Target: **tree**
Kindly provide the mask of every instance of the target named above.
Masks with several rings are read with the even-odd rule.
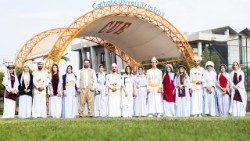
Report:
[[[70,61],[70,58],[68,57],[67,56],[68,53],[64,54],[61,58],[61,60],[63,60],[67,62]],[[45,59],[49,58],[48,57],[48,55],[46,55],[42,58]]]
[[[208,47],[205,47],[202,53],[202,57],[201,66],[205,67],[206,62],[210,60],[210,61],[214,62],[215,66],[214,65],[215,70],[218,70],[219,67],[222,62],[220,58],[219,57],[219,56],[216,51],[214,51],[211,47],[209,51]]]
[[[3,97],[4,91],[4,86],[2,84],[3,79],[4,75],[4,73],[0,72],[0,97]]]

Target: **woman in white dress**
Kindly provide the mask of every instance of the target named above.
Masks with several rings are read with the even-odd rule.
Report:
[[[176,75],[175,80],[176,96],[176,116],[179,117],[189,117],[190,115],[190,94],[189,92],[190,82],[188,74],[186,72],[186,67],[183,65],[179,65],[178,68],[177,77]]]
[[[138,72],[137,76],[134,77],[135,85],[135,91],[134,108],[134,115],[137,116],[147,116],[147,102],[146,104],[147,100],[147,80],[146,76],[143,71],[143,67],[138,67]]]
[[[132,117],[133,115],[133,98],[135,89],[134,82],[132,75],[131,76],[132,68],[130,66],[126,66],[125,70],[125,74],[122,77],[122,100],[121,105],[122,113],[122,117]]]
[[[204,95],[204,114],[212,116],[214,116],[218,115],[217,99],[215,89],[217,80],[216,79],[217,74],[216,73],[214,69],[214,63],[212,61],[208,61],[205,66],[206,68],[205,72],[204,73],[203,79]]]
[[[54,118],[59,118],[61,117],[62,105],[62,89],[59,74],[59,69],[57,64],[53,64],[52,66],[51,75],[49,83],[49,90],[48,92],[50,96],[49,101],[49,106],[50,116],[52,116]]]
[[[246,107],[247,97],[245,87],[245,77],[244,73],[240,68],[240,66],[238,62],[234,62],[232,67],[233,69],[233,70],[230,75],[230,81],[231,99],[231,103],[229,113],[233,115],[231,116],[245,116],[246,112]]]
[[[7,73],[4,77],[3,80],[3,85],[5,86],[4,97],[4,105],[3,114],[2,118],[13,118],[15,117],[16,101],[18,90],[18,86],[19,84],[18,79],[15,72],[15,67],[14,65],[10,65],[6,68],[8,68]]]
[[[77,78],[75,74],[73,72],[73,68],[70,64],[67,68],[66,72],[67,73],[62,76],[63,82],[62,80],[63,92],[63,104],[62,117],[67,118],[75,118],[78,114],[78,100],[76,89],[77,91]]]
[[[105,93],[105,91],[106,75],[104,71],[104,67],[101,63],[101,65],[99,65],[99,72],[97,74],[97,91],[96,89],[95,93],[94,110],[96,118],[97,117],[105,117],[107,116],[108,108],[107,110],[108,106],[108,97]]]
[[[220,67],[219,72],[217,76],[217,88],[216,90],[218,98],[218,105],[219,113],[217,113],[221,116],[225,116],[229,115],[230,100],[229,85],[229,74],[225,71],[227,70],[227,66],[225,64],[221,64]]]
[[[166,71],[163,76],[163,104],[164,112],[164,116],[172,117],[175,116],[175,91],[174,80],[175,74],[173,72],[173,68],[171,64],[167,64],[166,67]]]
[[[33,76],[30,72],[29,66],[28,65],[24,65],[22,74],[20,74],[18,78],[19,80],[19,88],[18,86],[19,92],[19,106],[18,117],[21,118],[30,118],[31,116],[32,103],[32,99],[33,91],[32,93],[33,87]]]

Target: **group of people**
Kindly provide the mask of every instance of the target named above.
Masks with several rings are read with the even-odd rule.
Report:
[[[90,66],[90,60],[86,59],[83,62],[83,66],[78,75],[73,73],[73,68],[70,64],[66,69],[66,73],[62,76],[57,64],[53,64],[50,72],[43,70],[43,63],[39,61],[37,70],[31,73],[28,65],[24,65],[22,74],[17,76],[13,65],[8,66],[8,72],[5,76],[3,82],[5,87],[4,98],[4,109],[2,118],[15,118],[17,95],[19,99],[18,117],[23,118],[37,117],[72,118],[87,116],[94,117],[137,117],[146,116],[150,117],[154,116],[183,117],[195,116],[196,117],[205,115],[214,116],[245,116],[246,112],[246,101],[247,97],[244,85],[244,74],[238,62],[234,62],[232,68],[232,72],[228,74],[226,65],[221,64],[218,74],[214,69],[214,63],[210,61],[207,62],[204,68],[200,66],[200,60],[197,56],[193,58],[195,66],[190,71],[188,76],[185,65],[178,65],[176,73],[171,64],[166,64],[164,72],[157,68],[158,61],[154,56],[152,59],[152,68],[144,72],[143,67],[133,67],[127,66],[123,75],[119,74],[118,67],[115,63],[112,64],[110,74],[106,74],[104,70],[104,66],[100,65],[97,74]],[[45,100],[47,95],[49,95],[49,100]]]
[[[214,68],[214,63],[211,61],[207,61],[204,68],[200,66],[200,59],[196,56],[193,61],[194,61],[194,67],[190,71],[189,76],[186,71],[186,67],[183,65],[179,65],[176,73],[173,73],[173,69],[172,65],[168,64],[166,66],[166,71],[163,77],[163,105],[164,115],[169,116],[184,117],[195,116],[193,117],[210,116],[245,116],[246,112],[246,108],[247,96],[245,88],[244,81],[245,77],[243,72],[240,68],[240,64],[237,62],[233,62],[231,74],[227,73],[228,68],[225,64],[221,64],[217,73]]]

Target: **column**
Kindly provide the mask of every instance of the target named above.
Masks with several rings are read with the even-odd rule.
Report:
[[[111,65],[111,61],[109,51],[107,48],[104,48],[104,55],[105,53],[104,57],[105,55],[105,60],[106,64],[104,65],[106,65],[106,69],[107,73],[110,73]]]
[[[118,56],[116,56],[117,64],[119,72],[120,71],[123,69],[123,60]]]
[[[197,47],[198,45],[198,57],[201,58],[202,56],[202,44],[199,40]]]
[[[112,62],[111,60],[112,63],[117,63],[116,60],[116,54],[112,52],[111,53],[111,58]]]
[[[79,60],[80,58],[79,62],[80,60],[79,68],[81,69],[83,66],[83,61],[86,57],[86,53],[84,48],[83,46],[80,50],[80,56]]]
[[[227,37],[227,40],[229,40],[230,32],[228,28],[224,33]]]
[[[96,52],[93,46],[90,46],[90,55],[92,67],[92,69],[97,70],[97,61]]]

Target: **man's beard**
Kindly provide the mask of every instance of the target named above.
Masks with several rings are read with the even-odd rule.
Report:
[[[38,67],[38,70],[42,70],[44,68],[42,67]]]
[[[116,69],[112,69],[113,74],[115,71],[116,73]]]
[[[84,68],[88,68],[89,66],[88,65],[84,65]]]

